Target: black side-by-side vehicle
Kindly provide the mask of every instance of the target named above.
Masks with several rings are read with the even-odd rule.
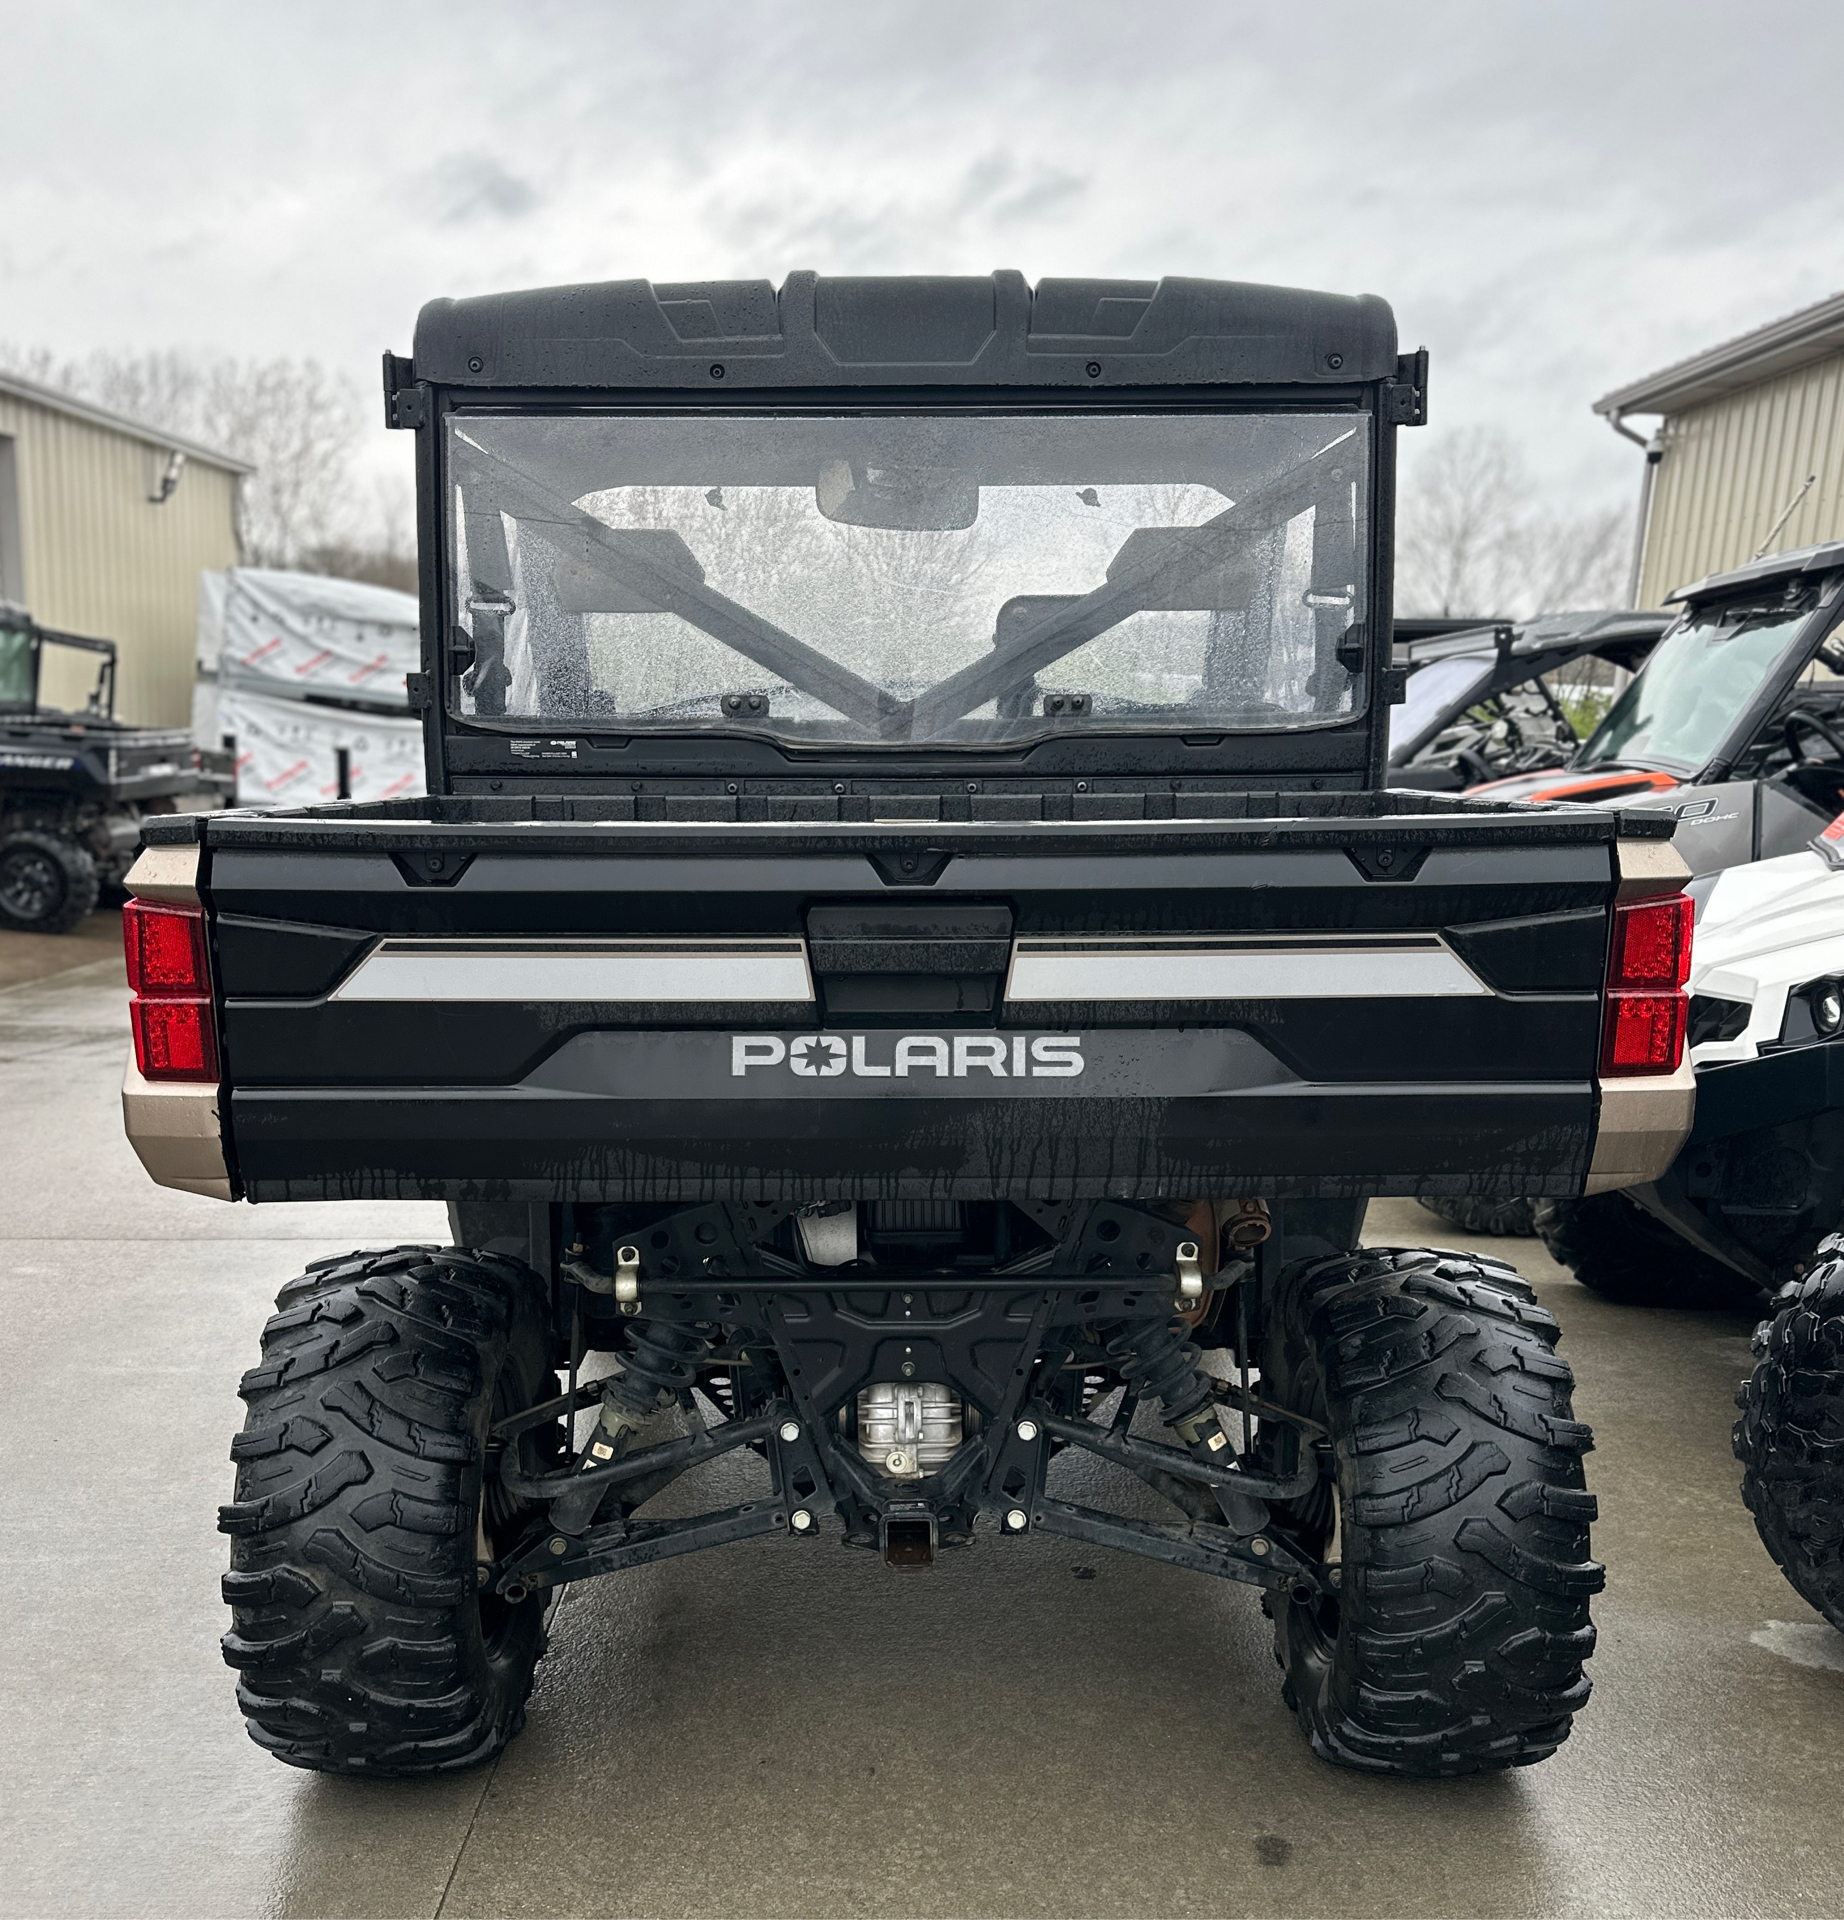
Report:
[[[1653,1176],[1686,1135],[1692,1087],[1682,1062],[1689,918],[1668,818],[1386,792],[1394,440],[1424,416],[1425,356],[1400,354],[1384,302],[1237,284],[1025,279],[979,278],[588,286],[431,304],[385,378],[390,423],[417,434],[429,799],[154,823],[128,920],[137,1050],[123,1098],[130,1136],[155,1179],[232,1200],[446,1199],[457,1243],[323,1261],[285,1288],[243,1389],[225,1645],[253,1737],[293,1765],[382,1775],[466,1766],[519,1729],[551,1594],[562,1584],[753,1536],[840,1543],[910,1569],[1047,1533],[1261,1588],[1292,1705],[1318,1753],[1363,1769],[1443,1775],[1541,1760],[1588,1695],[1591,1499],[1554,1322],[1509,1267],[1465,1254],[1359,1246],[1368,1196],[1596,1191]],[[1079,1500],[1058,1458],[1079,1451],[1132,1478],[1158,1518]],[[745,1496],[715,1511],[662,1513],[653,1496],[720,1455]]]
[[[186,730],[132,726],[114,718],[116,643],[44,628],[19,607],[0,602],[0,929],[57,934],[72,931],[94,907],[103,886],[120,884],[140,848],[143,819],[174,810],[179,803],[214,805],[232,793],[234,780],[229,754],[200,752]],[[80,653],[95,663],[93,684],[82,711],[64,711],[44,705],[41,692],[46,649]]]

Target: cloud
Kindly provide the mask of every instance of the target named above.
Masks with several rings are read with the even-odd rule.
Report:
[[[345,0],[294,11],[201,0],[178,12],[90,0],[83,8],[7,8],[8,140],[33,163],[0,173],[0,306],[8,335],[77,355],[94,346],[216,345],[252,355],[318,355],[369,381],[380,346],[404,348],[423,300],[505,287],[632,275],[679,279],[818,271],[1199,274],[1384,294],[1408,344],[1432,349],[1434,431],[1405,439],[1410,459],[1451,425],[1497,425],[1512,435],[1560,508],[1627,503],[1638,491],[1638,455],[1589,411],[1604,391],[1844,285],[1844,179],[1822,137],[1844,53],[1844,12],[1791,0],[1424,0],[1411,33],[1369,0],[1317,0],[1310,17],[1256,0],[1059,0],[1057,5],[965,0],[719,0],[678,12],[560,0],[399,0],[395,43],[417,47],[414,88],[401,61],[375,59],[375,9]]]
[[[477,150],[450,155],[436,164],[429,177],[429,189],[438,220],[445,225],[462,225],[486,220],[515,221],[537,209],[542,197],[534,186],[511,172],[491,155]]]

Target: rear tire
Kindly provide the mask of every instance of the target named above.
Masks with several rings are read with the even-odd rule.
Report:
[[[1615,1191],[1578,1200],[1545,1200],[1536,1207],[1536,1230],[1551,1255],[1591,1291],[1618,1305],[1696,1310],[1758,1309],[1762,1295],[1752,1281],[1688,1244],[1666,1224],[1645,1211],[1623,1193]]]
[[[1464,1232],[1504,1237],[1526,1237],[1535,1233],[1534,1214],[1536,1202],[1525,1196],[1497,1199],[1459,1198],[1422,1199],[1418,1204],[1429,1213]]]
[[[64,835],[32,828],[16,828],[0,835],[0,925],[14,930],[59,935],[73,930],[95,907],[100,887],[95,861],[87,849]]]
[[[1781,1293],[1779,1313],[1758,1328],[1753,1339],[1758,1363],[1736,1397],[1742,1415],[1733,1428],[1733,1449],[1744,1467],[1742,1494],[1765,1547],[1797,1592],[1835,1627],[1844,1632],[1844,1257],[1844,1241],[1833,1239],[1821,1250],[1827,1256],[1808,1278]]]
[[[1488,1257],[1417,1251],[1368,1250],[1309,1263],[1284,1278],[1262,1354],[1264,1391],[1328,1427],[1337,1477],[1276,1517],[1276,1530],[1309,1560],[1330,1559],[1338,1583],[1324,1599],[1271,1598],[1284,1698],[1319,1756],[1356,1769],[1423,1776],[1460,1775],[1537,1762],[1557,1749],[1591,1690],[1582,1666],[1595,1644],[1588,1599],[1604,1585],[1604,1570],[1588,1557],[1595,1498],[1584,1490],[1582,1461],[1591,1433],[1571,1416],[1572,1373],[1554,1352],[1557,1325],[1511,1268]]]
[[[242,1380],[247,1424],[233,1445],[237,1500],[219,1511],[233,1548],[222,1591],[234,1614],[222,1644],[251,1737],[286,1763],[318,1771],[403,1776],[462,1769],[492,1757],[519,1731],[544,1635],[541,1598],[511,1604],[478,1590],[477,1558],[502,1556],[528,1519],[484,1476],[490,1425],[555,1392],[540,1283],[520,1263],[490,1254],[412,1247],[322,1260],[283,1288],[263,1336],[264,1360]],[[529,1460],[555,1444],[556,1428],[538,1428]]]

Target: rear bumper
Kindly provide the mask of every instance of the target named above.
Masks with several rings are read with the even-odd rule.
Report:
[[[1713,1064],[1698,1073],[1695,1123],[1688,1139],[1695,1145],[1809,1117],[1825,1110],[1844,1108],[1844,1035],[1831,1040],[1742,1061]]]
[[[231,1097],[231,1130],[241,1182],[253,1200],[348,1198],[651,1200],[1190,1197],[1354,1198],[1380,1195],[1579,1194],[1589,1167],[1595,1097],[1587,1085],[1470,1083],[1364,1087],[1295,1083],[1157,1098],[1121,1093],[990,1095],[934,1091],[866,1096],[859,1092],[661,1098],[656,1087],[590,1092],[554,1088],[248,1089]]]
[[[216,1085],[193,1083],[152,1084],[138,1072],[132,1053],[126,1065],[122,1094],[124,1125],[130,1143],[151,1179],[158,1184],[222,1200],[235,1197],[224,1151],[220,1118],[220,1090]]]
[[[1697,1079],[1687,1059],[1673,1075],[1609,1081],[1602,1087],[1593,1157],[1582,1192],[1588,1196],[1656,1181],[1672,1163],[1688,1139],[1699,1098]]]

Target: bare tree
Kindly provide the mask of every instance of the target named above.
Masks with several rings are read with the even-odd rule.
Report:
[[[1629,519],[1615,508],[1571,516],[1545,511],[1534,500],[1536,490],[1517,446],[1501,429],[1482,426],[1455,431],[1438,440],[1405,477],[1398,517],[1396,602],[1404,614],[1524,618],[1541,612],[1623,604]]]
[[[60,361],[45,347],[23,349],[0,343],[0,367],[169,432],[230,452],[257,468],[243,491],[245,557],[253,564],[323,569],[329,557],[368,569],[402,571],[401,538],[389,521],[380,540],[378,515],[365,513],[354,499],[351,467],[362,424],[361,402],[352,381],[311,358],[258,360],[190,351],[97,350],[81,359]]]

